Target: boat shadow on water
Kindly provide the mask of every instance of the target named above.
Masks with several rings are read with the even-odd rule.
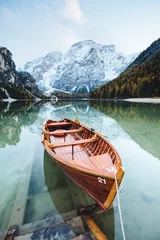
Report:
[[[46,151],[44,151],[44,164],[45,184],[47,185],[48,191],[53,202],[56,208],[59,213],[65,213],[77,208],[80,205],[85,205],[83,206],[89,205],[94,203],[95,202],[74,183],[70,179],[70,178],[66,176],[60,168],[58,168],[56,164],[52,161],[50,157]]]
[[[77,210],[78,207],[84,205],[82,206],[87,206],[95,203],[93,199],[92,199],[79,187],[68,177],[66,176],[60,168],[58,168],[56,164],[52,161],[50,157],[46,151],[44,151],[44,169],[45,183],[48,189],[49,194],[52,201],[57,211],[61,216],[63,218],[64,215],[73,210]],[[114,210],[112,206],[108,211],[104,212],[102,211],[98,211],[97,214],[93,214],[92,216],[94,220],[100,228],[109,239],[114,239]]]

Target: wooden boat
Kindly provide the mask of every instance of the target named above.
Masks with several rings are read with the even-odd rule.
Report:
[[[59,121],[55,121],[49,120],[44,124],[42,136],[42,142],[46,150],[51,157],[56,163],[59,168],[87,193],[97,202],[103,210],[108,209],[112,203],[116,195],[117,191],[117,186],[119,186],[122,180],[124,173],[121,160],[119,155],[113,146],[108,142],[104,136],[95,130],[89,127],[82,123],[78,120],[73,121],[68,119],[64,119]]]

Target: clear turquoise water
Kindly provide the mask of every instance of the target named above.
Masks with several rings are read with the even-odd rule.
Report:
[[[0,209],[0,229],[1,233],[9,225],[17,222],[23,224],[43,219],[50,216],[67,212],[74,209],[81,204],[87,205],[93,202],[90,198],[69,179],[53,164],[48,156],[44,151],[41,141],[42,124],[47,119],[77,118],[86,124],[94,128],[108,136],[109,141],[113,144],[120,154],[125,170],[125,176],[122,184],[123,188],[120,197],[126,239],[136,239],[155,240],[160,239],[160,210],[159,206],[160,200],[160,150],[159,146],[160,132],[160,105],[135,103],[105,102],[69,102],[64,102],[36,104],[22,102],[9,104],[5,103],[0,105]],[[114,209],[104,213],[95,218],[96,222],[107,235],[109,239],[122,239],[119,217],[116,198],[114,201]]]

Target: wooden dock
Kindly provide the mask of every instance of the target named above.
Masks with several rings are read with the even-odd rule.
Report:
[[[60,215],[59,215],[52,217],[39,221],[32,223],[27,224],[19,227],[18,236],[12,236],[12,238],[7,237],[2,239],[9,240],[11,239],[18,240],[43,239],[59,239],[70,240],[68,239],[77,240],[108,240],[108,238],[104,235],[100,229],[93,220],[91,216],[84,215],[82,216],[75,216],[77,215],[76,211],[71,211],[71,212],[63,215],[63,219],[67,219],[65,221],[61,219]]]

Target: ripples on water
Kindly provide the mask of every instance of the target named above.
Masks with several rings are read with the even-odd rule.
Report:
[[[159,206],[160,198],[160,193],[158,192],[160,181],[160,150],[159,146],[160,132],[160,105],[152,104],[109,102],[70,102],[65,101],[54,104],[50,102],[43,103],[15,102],[11,104],[4,103],[0,105],[0,157],[1,161],[0,176],[0,226],[1,232],[9,226],[16,218],[18,222],[24,224],[43,219],[50,216],[70,211],[74,209],[81,204],[87,205],[94,202],[54,165],[44,150],[40,140],[43,122],[48,119],[54,119],[59,120],[65,118],[75,119],[77,118],[86,124],[108,136],[108,140],[113,144],[120,154],[126,172],[123,181],[123,190],[120,196],[125,233],[127,239],[160,239],[160,233],[159,227],[160,219],[160,210]],[[114,210],[106,212],[95,218],[97,223],[107,235],[109,239],[122,239],[117,206],[117,199],[114,200]],[[17,193],[22,190],[21,198],[18,198]],[[17,213],[15,210],[19,209]]]

